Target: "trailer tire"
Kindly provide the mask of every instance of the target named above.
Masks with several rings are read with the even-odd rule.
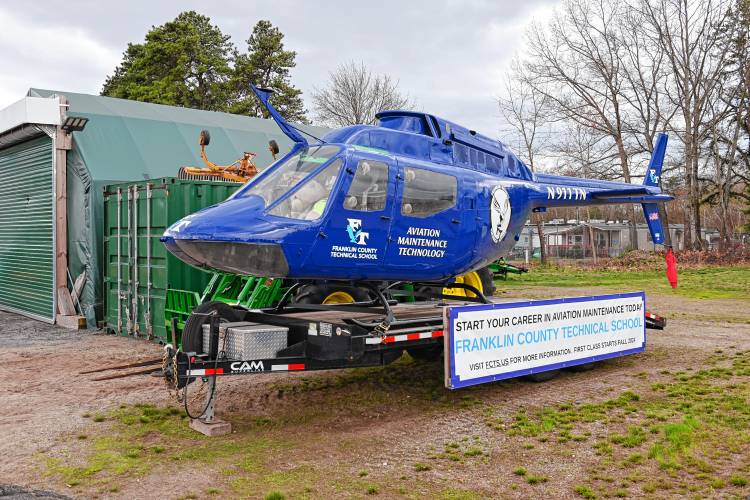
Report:
[[[240,320],[240,314],[233,308],[225,303],[217,301],[210,301],[199,305],[193,311],[186,321],[182,335],[182,352],[203,353],[203,325],[209,321],[209,317],[205,315],[217,311],[221,322],[232,322]]]
[[[550,370],[542,372],[535,373],[522,377],[526,380],[537,383],[545,382],[550,380],[556,377],[560,374],[561,370],[558,369],[554,370]]]
[[[598,362],[587,362],[589,363],[585,363],[568,367],[567,369],[573,372],[583,372],[591,370],[595,368],[597,363]]]
[[[485,267],[476,271],[480,278],[482,283],[483,290],[483,294],[487,297],[494,296],[496,289],[494,281],[494,277],[493,273],[489,267]]]
[[[417,347],[407,348],[406,350],[410,356],[416,360],[428,362],[433,362],[439,360],[443,353],[443,345],[432,345],[425,347]]]
[[[370,298],[366,290],[351,286],[331,284],[315,284],[302,286],[294,298],[294,303],[305,304],[336,304],[368,301]]]

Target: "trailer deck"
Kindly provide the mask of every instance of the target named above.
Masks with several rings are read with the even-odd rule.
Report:
[[[253,359],[232,359],[226,356],[226,351],[223,347],[232,331],[231,324],[220,330],[221,324],[215,316],[205,328],[209,330],[209,344],[203,353],[180,353],[177,360],[177,374],[180,387],[191,378],[230,375],[241,375],[263,372],[296,371],[385,365],[397,359],[404,349],[419,349],[443,345],[443,330],[445,309],[449,306],[468,305],[466,301],[407,303],[395,305],[391,308],[396,320],[387,325],[383,323],[383,314],[357,304],[344,304],[333,306],[298,306],[281,310],[276,308],[247,311],[240,324],[255,324],[275,326],[288,329],[286,346],[273,356]],[[653,313],[645,312],[646,328],[663,329],[666,323],[665,319]],[[511,302],[507,299],[493,299],[492,303]]]
[[[168,384],[178,390],[189,416],[193,418],[193,428],[209,436],[229,432],[229,425],[214,418],[217,376],[244,375],[263,373],[295,372],[387,365],[398,359],[404,350],[417,357],[438,358],[447,346],[445,327],[450,306],[465,306],[482,301],[484,306],[516,301],[505,299],[486,300],[483,296],[459,301],[400,303],[389,301],[358,303],[327,305],[297,304],[286,306],[284,300],[275,308],[244,310],[240,321],[221,323],[218,314],[211,314],[203,328],[202,352],[182,352],[167,345],[163,369]],[[188,408],[188,386],[198,378],[208,385],[205,405],[199,415],[190,415]],[[664,318],[649,312],[644,312],[645,328],[664,329],[666,322]]]

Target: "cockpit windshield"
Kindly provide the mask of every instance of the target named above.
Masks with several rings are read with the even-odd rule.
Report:
[[[289,158],[267,175],[260,178],[255,182],[253,182],[237,196],[244,197],[255,195],[261,197],[264,201],[266,206],[269,206],[279,199],[323,164],[327,162],[340,151],[340,147],[328,145],[318,145],[305,148],[298,153]]]
[[[332,190],[341,168],[343,162],[339,157],[312,177],[305,181],[303,185],[291,193],[273,208],[269,213],[277,216],[305,220],[315,220],[321,217],[327,205]]]

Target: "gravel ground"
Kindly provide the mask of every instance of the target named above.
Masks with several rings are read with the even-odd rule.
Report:
[[[649,331],[647,353],[607,361],[592,372],[568,373],[543,385],[511,380],[442,396],[448,403],[432,404],[424,391],[442,394],[439,366],[420,364],[371,371],[374,380],[362,380],[361,371],[351,370],[312,374],[256,375],[250,384],[245,376],[221,380],[217,412],[241,429],[263,418],[273,422],[288,440],[297,444],[293,456],[273,456],[265,466],[277,471],[306,466],[350,472],[368,471],[367,479],[384,485],[450,444],[471,440],[483,449],[482,467],[469,460],[454,463],[438,460],[409,487],[418,496],[429,496],[447,486],[475,491],[488,498],[503,490],[508,497],[569,497],[580,472],[601,460],[590,449],[561,461],[561,450],[549,444],[549,461],[538,462],[538,472],[550,480],[535,487],[522,482],[512,492],[506,489],[512,470],[534,453],[537,458],[545,443],[532,450],[520,449],[516,439],[487,426],[487,408],[491,408],[494,416],[509,417],[523,409],[566,403],[602,401],[624,390],[643,391],[666,370],[674,372],[701,366],[717,349],[750,349],[750,309],[747,301],[697,300],[657,296],[649,297],[649,310],[675,316],[664,331]],[[0,381],[0,441],[0,482],[55,491],[68,496],[88,498],[91,490],[69,488],[45,472],[43,456],[74,452],[79,443],[70,444],[70,436],[92,424],[84,415],[101,413],[123,404],[150,403],[161,406],[172,402],[160,379],[144,376],[95,383],[80,370],[160,356],[161,348],[148,342],[87,332],[71,332],[11,314],[0,312],[0,364],[12,375]],[[223,481],[219,465],[205,468],[196,476],[190,464],[178,466],[169,471],[122,479],[116,492],[98,496],[125,498],[176,498]],[[555,290],[536,287],[525,296],[577,295],[604,290]],[[321,478],[312,497],[330,497],[329,481]],[[9,498],[63,498],[26,490]],[[0,486],[0,498],[7,498],[14,487]],[[722,314],[731,316],[731,322],[717,321]],[[523,290],[515,290],[507,296],[524,296]],[[405,380],[393,381],[393,373]]]
[[[70,500],[70,497],[48,491],[19,487],[20,486],[4,485],[0,484],[0,499],[7,500]]]

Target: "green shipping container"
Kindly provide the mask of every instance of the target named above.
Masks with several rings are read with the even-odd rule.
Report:
[[[202,293],[212,275],[183,263],[168,252],[159,239],[167,228],[182,217],[224,200],[239,188],[241,184],[170,178],[162,178],[147,181],[120,183],[106,186],[104,192],[104,302],[106,331],[125,336],[133,336],[163,342],[170,342],[165,324],[165,308],[168,288]]]

